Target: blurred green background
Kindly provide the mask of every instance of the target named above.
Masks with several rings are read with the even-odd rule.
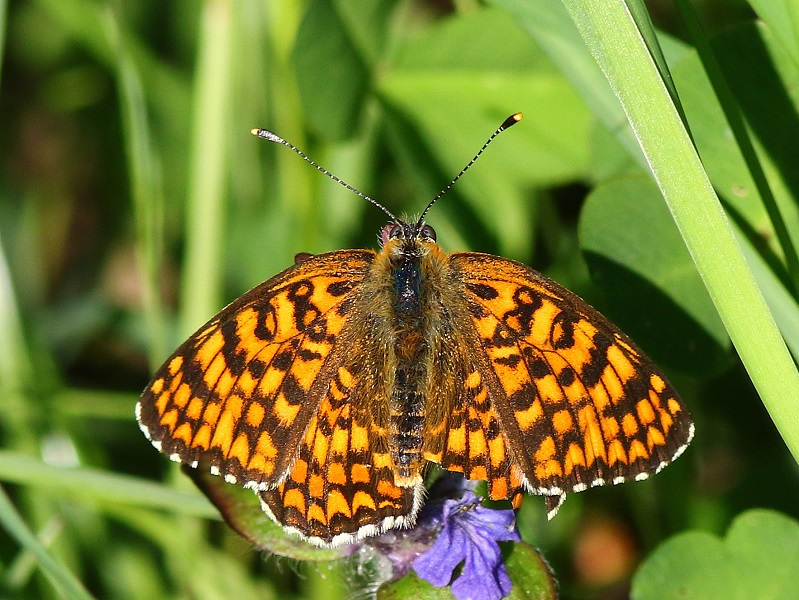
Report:
[[[444,249],[485,251],[526,262],[584,297],[625,330],[669,375],[693,412],[698,434],[684,457],[649,481],[570,496],[556,519],[547,524],[541,498],[527,498],[519,516],[523,538],[541,549],[559,577],[563,598],[626,598],[636,566],[667,536],[693,528],[722,535],[739,512],[765,506],[799,518],[799,473],[736,355],[658,191],[615,126],[604,120],[589,77],[579,79],[567,67],[573,50],[553,0],[541,0],[533,10],[516,1],[265,0],[158,2],[71,0],[0,1],[0,469],[0,597],[60,598],[39,567],[50,559],[97,598],[348,598],[353,565],[298,563],[260,555],[224,526],[190,481],[143,439],[132,410],[151,373],[184,338],[233,298],[290,265],[296,253],[374,246],[384,214],[312,169],[288,150],[250,136],[251,127],[268,127],[396,214],[416,214],[462,168],[505,117],[520,110],[525,120],[500,137],[427,217]],[[799,239],[797,136],[798,43],[777,21],[756,22],[763,2],[704,0],[693,3],[748,126],[792,240]],[[731,219],[762,261],[790,312],[780,324],[790,348],[796,343],[783,324],[797,322],[790,265],[712,92],[689,34],[670,1],[648,3],[686,117],[708,173]],[[27,530],[42,542],[21,543]],[[76,583],[65,575],[61,591]]]

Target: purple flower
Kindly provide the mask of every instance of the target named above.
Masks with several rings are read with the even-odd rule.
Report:
[[[451,591],[458,600],[499,600],[511,592],[511,581],[503,562],[497,541],[521,541],[515,523],[515,514],[513,510],[497,510],[485,508],[471,491],[465,491],[461,500],[445,500],[440,508],[443,527],[435,543],[414,561],[413,567],[419,576],[437,587],[448,585],[457,566],[464,561],[461,575],[451,584]]]

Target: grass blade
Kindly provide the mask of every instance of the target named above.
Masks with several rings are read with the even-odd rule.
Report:
[[[109,9],[103,12],[103,20],[110,46],[116,50],[117,66],[116,71],[118,92],[120,97],[124,137],[137,237],[137,257],[142,276],[143,305],[146,327],[150,341],[148,355],[152,371],[167,357],[167,350],[163,309],[160,292],[160,268],[162,256],[162,239],[164,204],[157,158],[153,148],[142,86],[115,14]]]
[[[563,0],[566,7],[618,98],[640,143],[648,164],[746,369],[779,431],[795,458],[799,462],[799,374],[744,257],[688,134],[624,1],[608,2],[604,0]]]
[[[0,487],[0,525],[26,550],[36,558],[44,574],[60,594],[70,600],[92,600],[91,596],[76,577],[55,560],[48,552],[44,546],[29,529],[3,489]]]
[[[223,230],[227,150],[226,130],[228,123],[231,40],[231,4],[226,2],[206,2],[200,32],[198,63],[195,78],[193,120],[194,141],[190,161],[191,166],[189,194],[186,209],[186,258],[181,289],[180,335],[188,335],[219,309],[222,285],[222,234]]]
[[[744,157],[752,178],[768,214],[784,255],[794,294],[799,290],[799,258],[778,205],[757,154],[740,107],[726,80],[709,42],[705,36],[695,11],[690,3],[683,0],[676,0],[675,5],[689,32],[729,124],[741,153]]]
[[[59,495],[69,494],[98,501],[112,502],[143,507],[169,510],[183,515],[219,519],[218,512],[198,493],[187,493],[134,477],[114,474],[90,468],[63,468],[51,466],[31,457],[18,453],[0,450],[0,480],[51,491]]]

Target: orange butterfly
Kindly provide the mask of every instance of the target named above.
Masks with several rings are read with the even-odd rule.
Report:
[[[258,493],[264,511],[290,532],[320,546],[342,545],[390,528],[412,526],[424,499],[423,477],[430,462],[487,483],[491,499],[512,499],[518,507],[522,491],[545,496],[550,519],[570,492],[649,477],[685,451],[694,431],[687,409],[666,377],[625,335],[577,296],[523,264],[483,253],[444,253],[424,217],[437,196],[414,223],[403,222],[370,198],[352,190],[384,210],[393,220],[381,230],[382,250],[342,250],[316,256],[300,255],[296,264],[237,299],[191,336],[158,371],[136,406],[140,426],[153,445],[174,460],[196,467],[208,463],[212,472]],[[522,118],[519,112],[506,120],[444,192],[468,169],[496,135]],[[263,129],[254,134],[287,146],[326,173],[290,143]]]

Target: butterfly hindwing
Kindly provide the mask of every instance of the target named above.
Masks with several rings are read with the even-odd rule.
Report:
[[[452,265],[460,271],[474,325],[489,368],[484,374],[492,401],[511,452],[523,471],[527,491],[551,496],[631,479],[642,479],[659,470],[683,451],[694,431],[684,403],[656,366],[620,331],[578,297],[528,267],[500,257],[473,253],[451,254]]]
[[[353,250],[335,252],[309,258],[260,285],[232,303],[188,339],[159,370],[141,397],[137,411],[142,430],[161,451],[184,463],[195,466],[199,460],[210,464],[213,473],[224,475],[227,480],[260,489],[274,487],[285,474],[334,373],[324,367],[340,331],[346,324],[353,293],[373,262],[374,252]]]
[[[477,339],[461,326],[467,318],[464,301],[450,298],[445,316],[455,317],[445,335],[433,336],[432,341],[441,345],[429,386],[423,447],[423,457],[450,471],[462,472],[468,479],[488,481],[489,497],[496,500],[511,498],[517,495],[521,487],[521,473],[510,453],[506,431],[504,431],[479,367],[479,357],[463,349],[473,347]]]
[[[339,366],[326,395],[312,419],[299,448],[295,461],[286,478],[276,489],[260,492],[262,504],[267,512],[291,531],[319,545],[329,546],[352,542],[359,538],[393,527],[412,524],[421,502],[421,484],[404,488],[396,485],[384,427],[375,422],[368,400],[373,397],[363,393],[369,391],[353,373],[355,369]]]

